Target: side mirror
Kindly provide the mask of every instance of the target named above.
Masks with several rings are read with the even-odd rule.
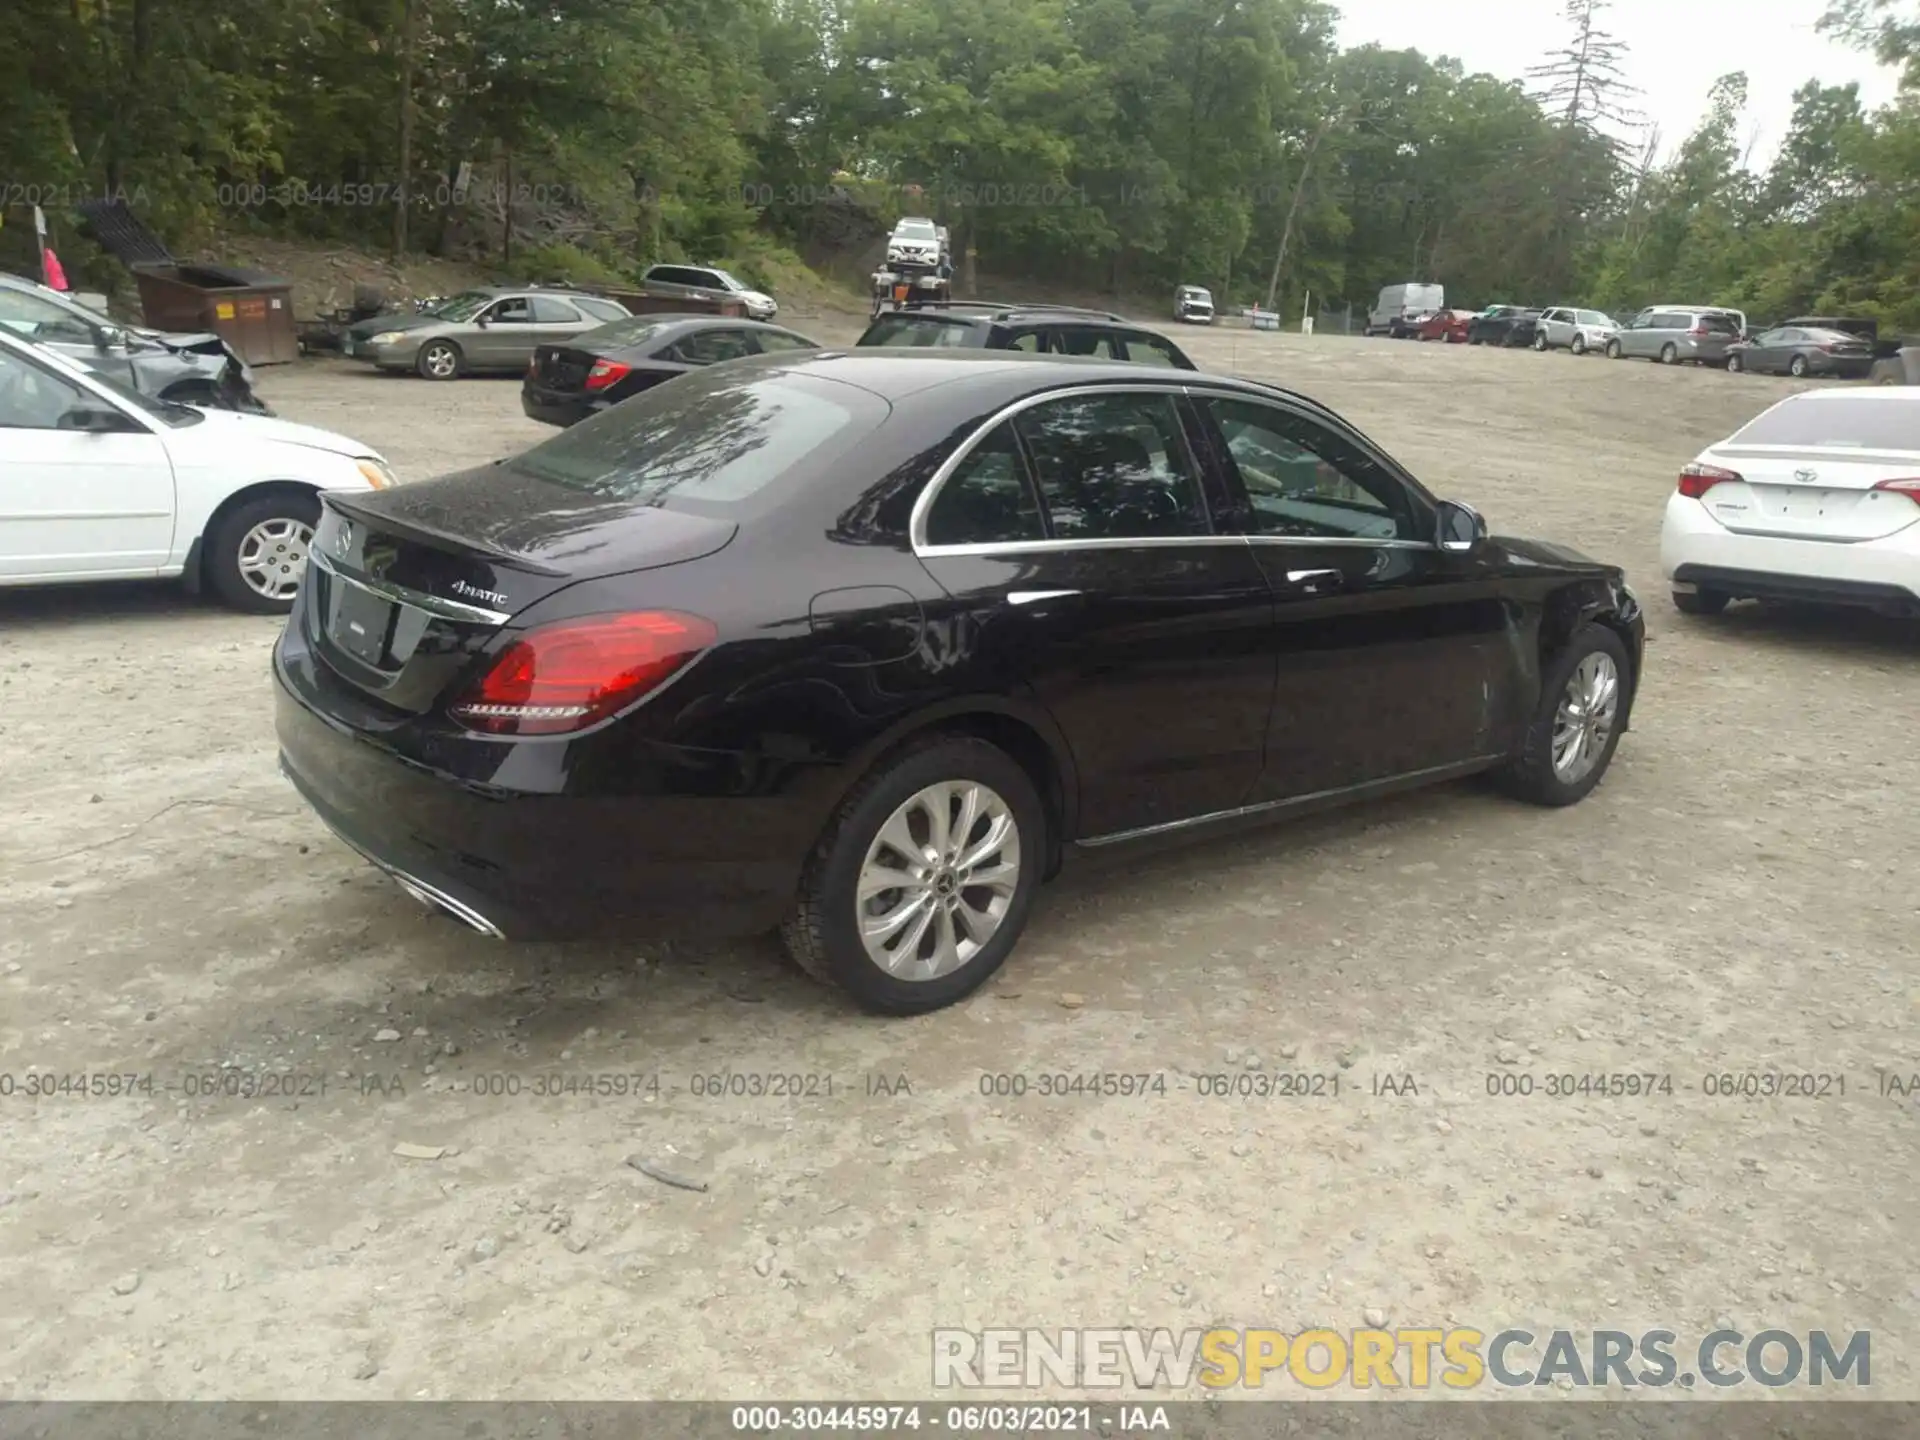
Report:
[[[131,428],[125,418],[113,409],[90,406],[78,406],[62,414],[57,423],[58,429],[94,434],[123,433]]]
[[[107,351],[123,345],[126,339],[125,332],[111,326],[94,326],[93,337],[97,349]]]
[[[1488,532],[1484,519],[1472,508],[1456,502],[1442,501],[1438,509],[1436,538],[1439,549],[1449,552],[1467,552],[1486,539]]]
[[[475,323],[480,328],[487,328],[492,323],[493,317],[491,312],[484,312],[477,317]]]

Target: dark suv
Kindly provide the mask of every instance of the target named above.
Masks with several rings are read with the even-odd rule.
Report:
[[[979,303],[923,304],[879,315],[856,343],[860,347],[996,349],[1136,362],[1193,371],[1199,368],[1170,340],[1111,313],[1065,307]]]

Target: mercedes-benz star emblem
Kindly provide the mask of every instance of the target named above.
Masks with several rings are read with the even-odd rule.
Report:
[[[351,523],[343,521],[339,526],[334,544],[335,553],[345,557],[350,552],[353,538],[353,529]]]

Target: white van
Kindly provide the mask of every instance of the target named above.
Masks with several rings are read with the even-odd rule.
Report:
[[[1397,340],[1411,335],[1418,321],[1432,315],[1445,308],[1445,294],[1443,285],[1428,283],[1404,283],[1383,287],[1369,316],[1366,331],[1367,336],[1388,335]]]

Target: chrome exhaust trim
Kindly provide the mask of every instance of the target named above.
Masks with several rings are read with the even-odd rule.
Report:
[[[392,877],[409,894],[422,903],[442,911],[489,938],[502,940],[506,938],[499,927],[471,907],[420,880],[393,867],[376,861],[377,865]]]

